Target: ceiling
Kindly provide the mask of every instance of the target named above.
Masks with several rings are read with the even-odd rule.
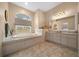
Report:
[[[22,7],[34,12],[39,9],[43,11],[47,11],[55,7],[60,4],[62,3],[60,2],[27,2],[27,6],[25,3],[26,2],[12,2],[12,3]]]

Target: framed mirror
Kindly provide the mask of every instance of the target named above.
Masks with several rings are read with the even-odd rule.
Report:
[[[6,9],[5,12],[5,21],[7,21],[8,13]]]

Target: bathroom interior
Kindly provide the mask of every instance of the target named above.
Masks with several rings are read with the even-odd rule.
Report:
[[[79,55],[79,2],[0,2],[0,56],[3,57],[78,57]]]

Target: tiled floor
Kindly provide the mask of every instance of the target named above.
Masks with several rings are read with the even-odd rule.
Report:
[[[64,57],[68,56],[69,57],[73,56],[77,56],[77,52],[69,49],[67,48],[65,48],[56,44],[48,42],[44,42],[42,43],[41,43],[29,48],[22,51],[17,52],[13,54],[9,55],[9,57],[60,57],[60,56]]]

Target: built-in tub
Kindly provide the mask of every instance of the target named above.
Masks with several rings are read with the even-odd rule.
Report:
[[[11,36],[6,37],[8,38],[3,39],[3,43],[6,42],[13,41],[14,40],[18,40],[26,38],[30,38],[34,37],[41,36],[41,35],[33,33],[22,33],[20,34],[13,35]]]
[[[3,41],[3,55],[5,56],[18,51],[29,47],[44,41],[44,39],[43,35],[38,35],[34,33],[32,33],[24,34],[26,33],[22,34],[15,35],[10,38],[10,37]]]

